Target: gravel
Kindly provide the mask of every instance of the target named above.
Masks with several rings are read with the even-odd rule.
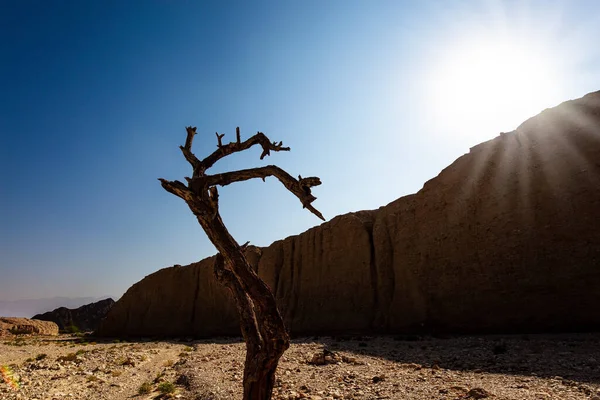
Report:
[[[517,400],[542,399],[573,399],[600,400],[600,334],[473,336],[439,338],[410,336],[350,336],[297,338],[281,359],[277,374],[273,399],[337,399],[404,399],[408,400],[511,399]],[[173,398],[200,400],[241,399],[245,345],[238,339],[219,338],[208,340],[178,341],[90,342],[91,338],[85,339],[62,335],[57,338],[41,337],[4,338],[0,343],[0,366],[4,366],[5,376],[11,375],[12,386],[0,380],[0,400],[27,399],[50,400],[59,399],[138,399]],[[161,395],[159,388],[171,387],[168,383],[175,384],[175,392]],[[143,383],[147,393],[137,394]]]

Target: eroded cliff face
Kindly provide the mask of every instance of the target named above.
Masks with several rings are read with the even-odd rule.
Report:
[[[345,214],[301,234],[278,241],[265,249],[252,248],[249,258],[275,294],[288,328],[295,334],[349,332],[505,332],[592,329],[600,327],[600,209],[600,91],[547,110],[522,124],[518,129],[472,148],[414,194],[397,200],[377,210]],[[165,268],[136,283],[114,306],[98,332],[103,335],[130,335],[207,336],[239,333],[236,312],[229,295],[212,276],[212,257],[189,266]]]
[[[600,221],[600,92],[544,112],[521,125],[518,129],[475,147],[430,181],[414,196],[397,200],[378,212],[374,230],[377,264],[383,282],[395,275],[394,284],[386,293],[383,326],[392,331],[415,328],[421,325],[427,330],[458,331],[509,331],[586,329],[600,326],[600,292],[594,289],[600,284],[600,229],[596,221]]]

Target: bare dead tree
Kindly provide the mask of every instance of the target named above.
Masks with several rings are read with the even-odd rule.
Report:
[[[239,128],[236,129],[236,141],[226,144],[222,143],[223,134],[216,133],[218,149],[201,161],[192,152],[192,144],[196,131],[196,127],[186,127],[187,134],[185,145],[180,148],[186,160],[191,164],[193,171],[192,178],[186,177],[187,185],[179,181],[170,181],[159,179],[163,188],[185,201],[212,243],[218,251],[214,267],[216,279],[231,291],[239,313],[241,330],[246,344],[246,355],[243,382],[245,400],[266,400],[271,398],[277,366],[280,358],[289,346],[289,338],[271,290],[250,265],[245,256],[246,244],[240,246],[227,230],[219,214],[217,186],[222,186],[255,178],[275,177],[291,192],[298,198],[304,207],[321,219],[325,220],[321,213],[310,204],[316,199],[311,193],[311,187],[322,184],[318,177],[294,178],[282,169],[273,165],[210,175],[205,172],[219,160],[231,154],[249,149],[256,144],[262,147],[261,160],[272,151],[289,151],[290,147],[283,147],[282,142],[272,142],[261,132],[242,142],[240,136]]]

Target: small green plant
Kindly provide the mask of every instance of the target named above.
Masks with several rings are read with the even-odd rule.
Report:
[[[17,346],[25,346],[27,343],[25,339],[21,337],[17,337],[16,339],[11,342],[7,343],[10,345]]]
[[[122,366],[135,366],[135,362],[132,358],[128,357],[124,358],[122,358],[118,360],[118,364]]]
[[[194,351],[194,348],[189,346],[187,346],[183,349],[185,350],[183,351],[190,352]]]
[[[152,390],[152,385],[148,382],[143,382],[138,389],[138,394],[142,395],[143,394],[147,394],[151,392]]]
[[[39,353],[41,354],[36,355],[35,359],[39,361],[45,359],[47,356],[47,354],[43,353]]]
[[[82,355],[86,353],[87,353],[87,351],[82,349],[80,349],[74,354],[78,355]]]
[[[163,373],[165,372],[160,372],[159,374],[158,372],[153,382],[156,383],[158,383],[162,381],[164,379],[162,379],[165,374]]]
[[[64,333],[77,334],[81,333],[81,331],[76,325],[72,324],[70,325],[65,327],[65,328],[63,331]]]
[[[164,367],[172,367],[174,365],[174,361],[170,359],[166,361],[163,364]]]
[[[158,386],[158,390],[163,394],[170,394],[174,392],[175,392],[175,386],[172,382],[166,381],[161,383]]]

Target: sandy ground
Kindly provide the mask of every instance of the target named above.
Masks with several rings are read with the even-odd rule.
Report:
[[[279,364],[273,399],[432,399],[447,400],[470,399],[573,399],[600,400],[600,333],[595,334],[495,336],[439,338],[409,336],[401,337],[316,337],[295,339]],[[0,361],[5,379],[0,381],[0,400],[25,399],[141,399],[174,398],[200,400],[240,399],[244,354],[244,344],[238,339],[221,339],[186,341],[91,342],[94,338],[58,337],[59,338],[21,337],[0,339]],[[143,383],[147,393],[138,394]]]

